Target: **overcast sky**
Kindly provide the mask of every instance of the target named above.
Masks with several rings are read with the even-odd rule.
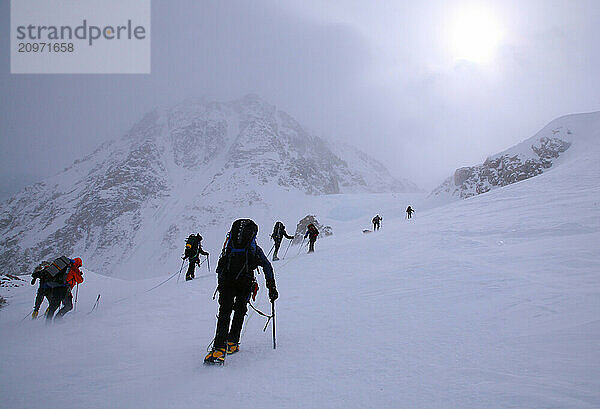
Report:
[[[187,98],[232,99],[253,92],[288,112],[317,135],[344,139],[380,159],[395,175],[409,178],[429,190],[458,167],[480,163],[489,155],[504,149],[532,135],[553,118],[570,113],[600,110],[600,1],[408,1],[308,0],[264,1],[152,0],[152,75],[10,75],[9,36],[0,36],[0,197],[57,172],[104,141],[118,137],[155,106],[169,106]],[[1,23],[6,33],[10,25],[9,1],[0,2]]]

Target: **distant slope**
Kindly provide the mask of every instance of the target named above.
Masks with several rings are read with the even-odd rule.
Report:
[[[232,218],[243,216],[266,218],[272,223],[301,196],[354,192],[410,190],[413,185],[396,180],[373,159],[354,166],[355,160],[345,160],[331,151],[325,141],[309,133],[289,115],[255,96],[227,102],[187,102],[167,109],[157,109],[147,114],[123,137],[104,145],[88,156],[75,162],[61,173],[25,189],[0,205],[0,270],[12,273],[26,273],[41,260],[64,254],[82,256],[85,266],[99,273],[124,277],[156,275],[165,272],[165,260],[170,260],[180,252],[184,238],[190,233],[199,231],[215,243],[221,240]],[[150,261],[143,273],[136,268]]]
[[[460,168],[455,171],[454,175],[448,178],[438,187],[431,192],[429,198],[435,201],[443,202],[471,197],[482,193],[536,176],[562,163],[566,160],[576,160],[572,147],[584,147],[593,140],[597,141],[600,131],[600,111],[595,113],[570,115],[554,120],[532,137],[519,144],[486,159],[484,163],[480,165]]]
[[[362,192],[366,189],[371,192],[379,193],[392,192],[418,192],[420,191],[417,185],[405,178],[396,178],[391,175],[388,170],[383,164],[372,157],[350,145],[341,141],[331,141],[328,145],[339,157],[343,159],[348,166],[355,174],[360,176],[360,179],[355,177],[343,182],[341,188],[345,193]]]

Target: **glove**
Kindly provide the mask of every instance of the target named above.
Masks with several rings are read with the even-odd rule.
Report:
[[[254,301],[256,300],[256,296],[259,289],[258,283],[255,281],[254,280],[252,287],[252,291],[251,296],[252,294],[252,300]]]
[[[186,256],[182,256],[182,260],[185,260],[186,258]]]
[[[266,284],[269,291],[269,297],[271,301],[275,301],[278,297],[278,293],[274,281],[270,281],[266,283]]]
[[[32,313],[31,317],[33,318],[31,319],[36,319],[38,316],[38,311],[36,310],[35,309]]]
[[[37,277],[33,277],[35,278],[32,278],[31,283],[31,285],[34,285],[37,279]]]

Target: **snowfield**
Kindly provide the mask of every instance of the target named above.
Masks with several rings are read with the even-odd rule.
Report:
[[[600,407],[600,178],[598,130],[573,143],[561,163],[538,176],[465,200],[427,210],[422,196],[370,194],[311,197],[290,203],[290,214],[274,215],[272,221],[260,220],[259,243],[267,252],[271,246],[267,239],[274,221],[281,218],[292,232],[303,204],[302,216],[314,210],[322,223],[333,226],[334,236],[316,242],[316,254],[308,255],[293,246],[285,259],[274,264],[280,298],[277,302],[277,350],[272,349],[270,328],[263,333],[264,318],[250,311],[242,337],[241,352],[228,358],[224,367],[206,367],[201,362],[214,335],[217,304],[212,299],[216,279],[202,266],[193,282],[177,282],[177,276],[152,289],[180,269],[177,251],[162,277],[129,282],[87,272],[79,293],[78,310],[66,316],[64,322],[47,327],[42,320],[23,319],[33,306],[34,286],[1,289],[9,304],[0,310],[0,408],[591,408]],[[381,231],[363,234],[375,212],[384,217]],[[256,307],[269,312],[263,275]],[[413,220],[405,221],[404,210],[409,203],[417,210]],[[219,248],[213,245],[205,247],[213,256],[213,269]],[[98,309],[88,315],[98,294],[102,295]]]

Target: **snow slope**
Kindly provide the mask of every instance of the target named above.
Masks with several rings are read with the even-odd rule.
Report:
[[[334,227],[334,237],[317,241],[315,254],[307,255],[292,246],[286,259],[274,265],[280,297],[277,303],[277,350],[271,348],[270,329],[263,333],[264,319],[250,312],[239,354],[229,357],[224,368],[206,367],[201,364],[207,345],[214,335],[216,303],[211,299],[215,284],[214,275],[202,271],[192,283],[176,283],[176,277],[150,292],[146,291],[178,271],[176,261],[163,278],[130,282],[88,273],[80,292],[79,310],[61,324],[46,327],[42,321],[20,320],[30,310],[35,291],[32,286],[2,291],[10,303],[0,311],[0,406],[4,408],[42,407],[227,408],[600,408],[600,173],[598,141],[592,138],[572,147],[575,158],[536,177],[450,205],[422,211],[418,205],[414,220],[406,221],[402,210],[422,199],[414,196],[370,195],[336,195],[319,203],[322,222]],[[382,231],[368,234],[361,233],[377,211],[384,216]],[[256,306],[268,311],[263,278],[258,277],[261,288]],[[87,314],[99,292],[103,298],[97,311]],[[263,248],[271,247],[262,236]]]

